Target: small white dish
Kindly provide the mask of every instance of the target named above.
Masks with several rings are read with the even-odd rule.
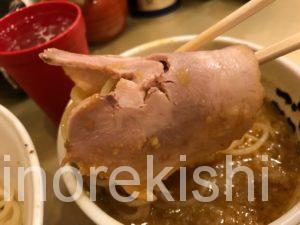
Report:
[[[300,140],[299,124],[300,120],[300,113],[292,111],[290,106],[286,105],[283,100],[276,95],[276,88],[279,88],[288,92],[290,96],[298,102],[300,102],[299,88],[300,86],[300,68],[296,65],[283,58],[280,58],[260,67],[263,75],[262,80],[268,98],[274,101],[276,101],[287,117],[290,117],[296,126],[298,138]],[[187,35],[185,36],[179,36],[162,39],[140,45],[121,54],[123,56],[127,56],[148,55],[154,53],[173,51],[186,42],[194,38],[194,35]],[[90,219],[98,225],[120,225],[120,223],[108,215],[98,206],[93,202],[89,198],[84,192],[76,201],[78,205]],[[269,225],[300,225],[300,202],[294,206],[294,207],[281,217]],[[207,49],[220,48],[230,45],[242,44],[246,45],[255,50],[260,49],[260,46],[249,42],[238,39],[227,37],[219,37],[205,48]],[[74,176],[70,174],[64,174],[64,180],[70,193],[75,193],[77,182]],[[61,133],[59,131],[58,138],[58,151],[59,161],[61,162],[65,155],[66,151]]]
[[[11,112],[1,105],[0,106],[0,177],[0,181],[2,182],[4,178],[3,171],[4,166],[11,168],[11,190],[17,187],[18,178],[17,173],[18,167],[25,167],[23,168],[33,167],[40,168],[38,157],[31,139],[27,131],[21,123]],[[24,186],[24,193],[25,199],[21,204],[23,225],[43,225],[43,203],[42,199],[43,193],[43,188],[41,188],[42,174],[39,172],[31,172],[26,175]],[[4,163],[4,155],[10,155],[10,161]]]

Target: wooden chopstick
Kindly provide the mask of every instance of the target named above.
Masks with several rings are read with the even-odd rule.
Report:
[[[207,43],[213,40],[220,35],[229,30],[243,21],[256,13],[275,1],[276,0],[251,0],[251,1],[245,4],[241,7],[220,21],[200,34],[194,39],[185,44],[176,50],[179,51],[193,51],[197,50],[202,46]]]
[[[300,32],[296,34],[270,46],[256,52],[255,54],[260,64],[262,64],[269,61],[279,57],[296,50],[300,49]]]

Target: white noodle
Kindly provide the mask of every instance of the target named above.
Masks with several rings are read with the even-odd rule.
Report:
[[[150,204],[149,202],[144,200],[137,199],[131,202],[129,202],[126,204],[130,207],[140,207]]]
[[[149,204],[145,205],[144,205],[136,207],[135,208],[136,211],[132,213],[128,213],[124,212],[121,210],[117,210],[118,214],[125,220],[129,221],[133,221],[145,219],[149,214],[151,209],[151,205]]]
[[[257,129],[258,130],[262,133],[259,138],[256,137],[249,133],[247,133],[239,140],[237,140],[233,142],[232,143],[228,149],[221,151],[220,152],[220,153],[232,155],[236,156],[241,155],[246,155],[254,153],[258,151],[268,139],[271,129],[270,125],[266,123],[267,124],[261,123],[255,123],[253,127],[253,129]],[[255,142],[252,145],[248,147],[241,147],[245,142],[246,139],[250,139]]]
[[[72,88],[71,92],[70,96],[71,94],[71,98],[74,104],[76,105],[80,103],[81,101],[87,97],[87,95],[84,91],[79,88],[79,87],[76,86]]]
[[[106,95],[110,92],[111,92],[111,91],[115,85],[117,81],[118,80],[112,79],[108,79],[104,84],[100,91],[100,94],[101,96]]]
[[[8,201],[4,201],[3,189],[0,189],[0,224],[3,225],[22,225],[21,214],[21,209],[19,203],[14,200],[13,199],[13,195],[11,198],[12,200]]]

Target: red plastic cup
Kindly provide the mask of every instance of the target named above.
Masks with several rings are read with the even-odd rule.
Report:
[[[61,1],[53,1],[49,2],[44,2],[35,4],[12,13],[0,19],[0,65],[17,83],[45,112],[58,125],[65,107],[70,97],[70,92],[73,85],[72,81],[64,74],[63,70],[59,67],[47,65],[37,56],[45,49],[53,47],[71,52],[87,54],[88,50],[87,40],[85,35],[86,31],[81,10],[77,5],[69,2]]]

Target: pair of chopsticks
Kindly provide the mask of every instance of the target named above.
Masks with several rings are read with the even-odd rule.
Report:
[[[214,25],[198,35],[195,39],[192,40],[180,47],[177,51],[194,51],[198,49],[209,42],[230,29],[239,24],[251,16],[255,14],[261,10],[275,1],[276,0],[252,0],[245,4],[237,10],[232,13]],[[288,38],[256,52],[255,54],[260,64],[264,63],[291,52],[296,50],[300,48],[300,33],[299,33]]]

